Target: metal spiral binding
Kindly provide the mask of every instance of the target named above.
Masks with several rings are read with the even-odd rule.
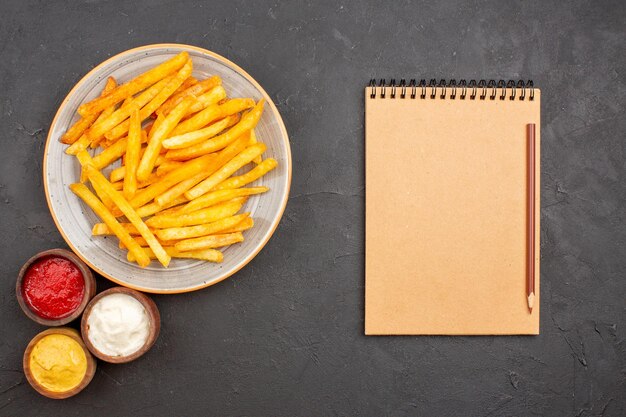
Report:
[[[394,78],[387,84],[385,79],[380,79],[377,86],[376,79],[371,79],[369,84],[371,99],[379,98],[383,99],[387,97],[395,99],[398,94],[396,90],[400,89],[399,98],[403,99],[407,98],[407,91],[409,91],[408,97],[412,99],[418,98],[423,99],[429,98],[434,99],[438,97],[442,99],[461,100],[469,99],[490,100],[504,100],[508,97],[511,101],[517,99],[522,101],[528,99],[530,101],[534,100],[534,84],[532,80],[525,81],[505,80],[469,80],[462,79],[457,82],[455,79],[448,80],[442,79],[438,81],[434,79],[430,79],[427,85],[425,78],[420,80],[410,79],[407,86],[406,79],[401,79],[398,84]]]

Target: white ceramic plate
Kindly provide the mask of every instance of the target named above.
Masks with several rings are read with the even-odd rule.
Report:
[[[156,44],[132,49],[114,56],[93,69],[72,89],[61,105],[50,127],[44,155],[43,172],[46,197],[53,219],[68,245],[95,271],[119,284],[147,292],[164,293],[176,293],[196,290],[216,283],[232,275],[248,263],[266,244],[275,230],[282,216],[288,199],[291,177],[291,156],[288,136],[279,112],[268,95],[254,79],[239,67],[221,56],[200,48],[177,44]],[[155,261],[143,269],[126,260],[126,252],[119,249],[117,239],[113,237],[91,237],[91,227],[99,220],[93,212],[69,190],[68,185],[79,180],[80,168],[77,159],[64,153],[66,146],[59,142],[60,137],[77,119],[76,111],[79,105],[99,95],[108,77],[113,75],[119,83],[123,83],[154,66],[170,58],[183,50],[188,51],[194,63],[193,75],[200,79],[219,74],[229,97],[251,97],[255,99],[265,98],[267,104],[256,130],[258,140],[268,145],[264,157],[272,157],[278,161],[278,167],[251,185],[264,185],[270,188],[270,192],[250,197],[242,211],[250,211],[256,227],[244,232],[245,241],[224,249],[224,261],[220,264],[191,260],[173,259],[167,270]],[[108,175],[112,167],[103,172]]]

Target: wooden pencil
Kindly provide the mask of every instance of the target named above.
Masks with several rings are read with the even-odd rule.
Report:
[[[526,288],[529,313],[532,313],[535,296],[535,202],[536,195],[535,188],[535,173],[536,169],[535,146],[535,124],[531,123],[526,125],[527,147],[527,261]]]

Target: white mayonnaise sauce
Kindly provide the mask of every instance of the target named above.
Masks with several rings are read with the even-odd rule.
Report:
[[[127,356],[136,352],[146,343],[149,335],[149,316],[143,305],[133,297],[127,294],[115,293],[99,299],[93,307],[87,320],[88,328],[88,338],[95,348],[104,354],[111,356]]]

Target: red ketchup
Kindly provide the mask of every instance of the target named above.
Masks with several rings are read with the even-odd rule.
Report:
[[[22,294],[25,301],[33,312],[45,319],[60,319],[71,315],[81,304],[85,290],[85,283],[82,273],[74,263],[64,258],[55,256],[49,256],[35,261],[26,272],[22,284]]]

